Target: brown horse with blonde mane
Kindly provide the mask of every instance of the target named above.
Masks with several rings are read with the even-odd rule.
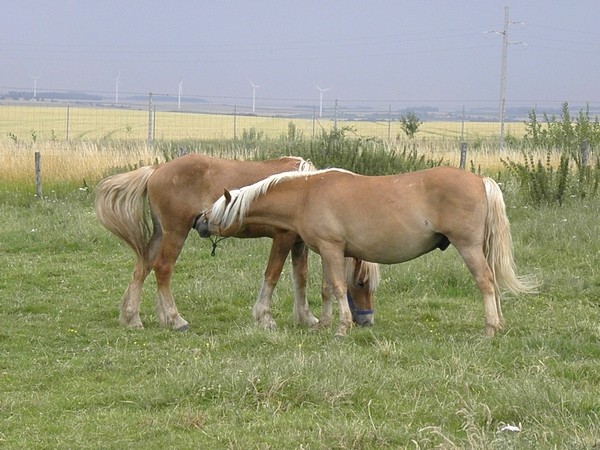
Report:
[[[96,192],[95,210],[100,222],[133,249],[137,257],[132,277],[120,303],[120,323],[133,328],[143,328],[140,313],[141,290],[149,273],[154,270],[157,283],[156,314],[161,325],[178,330],[188,329],[188,323],[179,313],[172,294],[170,283],[176,261],[199,213],[209,207],[222,193],[225,188],[234,189],[254,183],[276,173],[291,171],[309,171],[314,169],[311,163],[295,156],[263,161],[241,161],[221,159],[198,154],[188,154],[163,164],[143,167],[129,172],[110,176],[99,183]],[[297,323],[313,326],[319,322],[309,310],[306,298],[307,248],[296,234],[286,229],[267,226],[257,226],[246,229],[238,237],[269,237],[274,240],[261,289],[253,310],[255,321],[260,326],[271,329],[275,324],[269,311],[273,290],[279,278],[287,256],[291,251],[294,292],[293,317]],[[354,316],[360,324],[373,324],[372,297],[379,278],[378,268],[375,264],[349,260],[348,292],[358,306]],[[147,213],[146,202],[151,213]]]
[[[234,235],[245,228],[259,225],[286,228],[298,234],[308,247],[321,255],[324,274],[332,291],[323,308],[322,326],[331,322],[331,295],[338,301],[340,320],[338,335],[345,335],[352,325],[351,315],[345,295],[344,257],[354,257],[362,260],[389,264],[405,262],[436,249],[445,250],[451,243],[455,246],[470,271],[483,298],[487,336],[492,336],[503,324],[499,290],[503,287],[516,294],[536,292],[536,284],[533,278],[516,276],[509,224],[501,191],[495,180],[450,167],[439,167],[422,171],[390,176],[363,176],[339,169],[320,170],[315,172],[278,174],[250,186],[226,193],[198,219],[197,230],[203,234]]]

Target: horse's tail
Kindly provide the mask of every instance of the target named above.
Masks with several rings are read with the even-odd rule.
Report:
[[[346,268],[346,283],[355,285],[360,284],[367,286],[368,285],[369,292],[374,293],[379,285],[380,279],[380,273],[378,264],[349,257],[347,257],[345,266]]]
[[[533,276],[518,276],[513,256],[511,232],[502,193],[496,182],[490,178],[483,178],[488,205],[486,219],[484,249],[484,253],[493,275],[496,292],[500,294],[500,288],[504,288],[515,294],[537,292],[538,283]]]
[[[148,216],[145,211],[148,179],[157,168],[153,166],[144,166],[138,169],[129,172],[111,176],[100,182],[96,189],[95,209],[97,218],[106,228],[130,246],[142,261],[147,261],[148,255],[148,243],[151,231]]]

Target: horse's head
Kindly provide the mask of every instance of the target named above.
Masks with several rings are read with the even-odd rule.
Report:
[[[372,294],[367,288],[359,287],[354,287],[348,286],[347,297],[353,320],[357,325],[364,326],[372,326],[374,323],[373,298]]]
[[[350,273],[347,274],[347,297],[352,316],[354,322],[361,326],[372,326],[374,322],[373,296],[379,282],[379,270],[377,264],[354,260],[354,268],[350,277]]]
[[[208,210],[199,215],[196,219],[194,224],[194,228],[202,238],[207,238],[212,235],[209,228],[208,216],[211,212]]]
[[[224,191],[224,195],[217,200],[210,209],[207,210],[200,214],[195,220],[194,227],[201,237],[207,238],[213,235],[222,236],[229,236],[221,225],[223,221],[224,212],[229,204],[231,203],[232,199],[231,193],[226,188]]]

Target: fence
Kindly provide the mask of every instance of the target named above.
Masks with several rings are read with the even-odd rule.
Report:
[[[5,99],[0,102],[0,141],[101,141],[111,140],[145,142],[151,145],[154,140],[199,140],[290,137],[309,139],[338,127],[349,127],[359,136],[392,141],[405,136],[400,119],[410,109],[422,121],[416,137],[422,140],[485,141],[498,140],[500,129],[495,108],[483,108],[475,103],[457,111],[423,107],[413,109],[396,105],[363,106],[335,101],[324,102],[323,106],[308,103],[289,107],[273,105],[253,109],[244,104],[192,101],[188,102],[174,101],[174,97],[149,95],[124,102],[44,100],[39,93],[37,99]],[[507,115],[506,135],[522,137],[528,109],[523,107]],[[549,108],[552,114],[558,105]]]

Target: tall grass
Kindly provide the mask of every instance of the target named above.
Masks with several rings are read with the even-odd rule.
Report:
[[[95,141],[51,142],[23,144],[11,142],[0,145],[0,181],[6,183],[25,183],[33,185],[35,169],[34,162],[34,152],[40,152],[42,160],[42,181],[54,182],[83,183],[94,184],[116,168],[127,169],[137,165],[161,163],[178,155],[181,150],[188,152],[199,152],[216,156],[243,159],[249,159],[273,157],[284,155],[301,155],[322,161],[322,167],[330,166],[332,159],[327,160],[327,143],[330,135],[326,134],[327,139],[312,141],[263,140],[257,142],[229,141],[157,141],[151,149],[144,142],[112,141],[104,143]],[[460,157],[460,149],[457,143],[450,142],[436,143],[424,140],[416,140],[412,142],[387,143],[363,141],[362,146],[366,145],[375,152],[414,153],[428,161],[443,161],[447,164],[458,166]],[[497,148],[490,146],[475,150],[471,149],[468,154],[468,164],[476,170],[494,173],[503,169],[501,158],[517,159],[521,157],[521,150],[509,148],[500,153]],[[546,158],[546,152],[542,150],[532,150],[532,156],[538,158]],[[560,154],[550,154],[551,164],[557,164]],[[356,140],[348,139],[349,143],[355,145]]]

